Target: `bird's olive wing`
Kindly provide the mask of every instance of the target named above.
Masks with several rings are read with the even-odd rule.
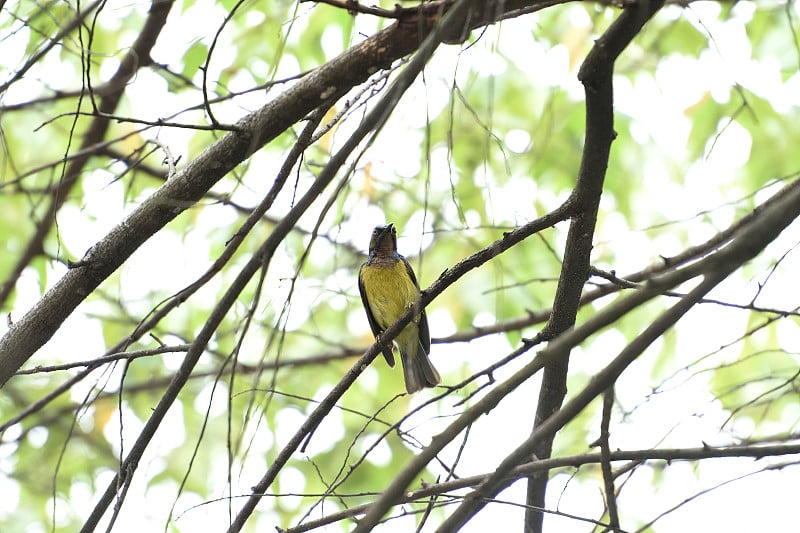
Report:
[[[429,329],[426,313],[423,309],[418,326],[419,330],[419,340],[426,354],[430,354],[430,342],[431,344]],[[412,268],[407,260],[401,256],[401,258],[406,268],[406,271],[416,287],[419,288],[417,280]]]

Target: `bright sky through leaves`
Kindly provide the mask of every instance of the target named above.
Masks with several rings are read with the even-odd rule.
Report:
[[[354,278],[375,224],[396,223],[399,247],[426,288],[447,269],[510,231],[559,207],[569,197],[579,170],[585,130],[585,93],[577,73],[593,44],[621,11],[583,2],[556,6],[475,30],[465,45],[441,45],[372,144],[362,143],[345,165],[272,256],[261,288],[250,282],[214,333],[190,380],[144,452],[113,531],[224,531],[278,453],[372,341]],[[797,3],[701,2],[663,8],[617,60],[614,79],[615,133],[593,244],[591,266],[623,278],[705,242],[759,206],[800,171],[800,41]],[[651,345],[616,381],[610,450],[672,450],[768,441],[796,445],[800,412],[796,399],[800,338],[796,313],[799,228],[796,222]],[[243,93],[211,105],[217,121],[230,125],[305,79],[296,77],[331,60],[390,23],[313,2],[244,4],[226,27],[219,29],[234,3],[188,0],[173,7],[146,67],[129,81],[114,117],[207,126],[201,87],[209,46],[220,31],[206,70],[209,98]],[[139,435],[185,355],[183,350],[100,367],[36,413],[0,433],[0,529],[10,531],[78,531]],[[423,448],[475,402],[531,361],[538,347],[430,405],[438,390],[403,397],[401,373],[376,359],[279,474],[266,497],[246,526],[250,532],[288,528],[374,499]],[[248,158],[141,247],[85,300],[22,369],[92,360],[128,336],[156,306],[200,277],[227,248],[249,212],[267,193],[306,121],[302,120]],[[4,336],[84,254],[160,188],[170,160],[179,173],[225,133],[112,119],[105,140],[117,139],[90,159],[64,203],[40,253],[26,265],[2,307]],[[5,281],[45,213],[47,191],[62,179],[64,154],[75,155],[93,117],[90,96],[47,97],[87,86],[80,69],[90,34],[84,25],[81,41],[73,32],[0,95],[0,253],[0,283]],[[633,531],[658,518],[649,532],[695,531],[699,521],[720,532],[783,531],[794,518],[797,455],[647,463],[615,479],[623,530]],[[446,385],[453,386],[499,361],[542,330],[542,321],[488,336],[475,331],[550,309],[567,243],[566,221],[539,233],[466,275],[436,298],[427,309],[434,342],[431,356]],[[344,113],[304,156],[271,207],[223,269],[127,350],[191,344],[240,270],[292,209],[386,91],[380,71],[335,104],[322,125]],[[428,484],[448,480],[447,464],[461,477],[489,473],[530,435],[541,376],[537,374],[451,442],[421,477]],[[568,401],[678,298],[675,294],[652,301],[575,347],[570,356]],[[11,78],[63,20],[73,19],[75,5],[5,6],[0,14],[0,85]],[[149,4],[105,5],[93,22],[91,82],[97,88],[116,72],[148,16]],[[552,470],[546,508],[590,520],[606,521],[601,470],[596,463]],[[2,425],[81,369],[13,376],[0,403]],[[525,480],[521,478],[468,522],[461,531],[520,530],[524,516]],[[552,455],[556,458],[597,452],[602,409],[598,398],[557,434]],[[397,507],[379,531],[413,532],[425,501]],[[553,514],[545,517],[545,531],[588,532],[591,523]],[[616,291],[579,309],[578,326],[622,298]],[[423,531],[433,531],[458,504],[440,498]],[[286,363],[320,356],[326,362],[257,371],[258,363]],[[321,530],[351,530],[355,523],[346,520]],[[592,275],[584,293],[607,282]],[[682,295],[697,285],[696,279],[674,289]],[[238,345],[236,380],[228,374]],[[318,495],[344,479],[320,505]],[[467,333],[469,343],[448,339]]]

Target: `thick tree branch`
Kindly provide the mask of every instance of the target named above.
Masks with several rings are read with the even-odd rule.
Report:
[[[638,2],[627,6],[604,35],[597,41],[581,67],[579,78],[584,85],[586,97],[586,133],[580,168],[572,199],[577,206],[578,213],[571,223],[567,238],[564,259],[550,319],[540,335],[545,338],[556,337],[574,325],[580,305],[583,288],[589,277],[591,253],[597,217],[611,146],[615,136],[612,80],[615,60],[624,49],[663,4],[663,0]],[[561,407],[566,391],[569,357],[563,357],[552,362],[544,370],[534,422],[533,431]],[[544,508],[547,483],[547,471],[531,477],[528,481],[526,502],[525,533],[538,533],[542,531],[542,513],[536,510]],[[552,438],[540,440],[533,451],[533,459],[542,459],[550,457],[553,442]]]

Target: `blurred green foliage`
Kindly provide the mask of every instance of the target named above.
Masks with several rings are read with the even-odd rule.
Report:
[[[423,287],[460,259],[502,237],[503,231],[544,214],[564,201],[575,183],[583,144],[585,111],[574,81],[582,58],[617,13],[614,9],[584,4],[558,6],[474,33],[468,47],[443,47],[420,84],[430,92],[430,102],[405,99],[398,112],[407,121],[390,123],[337,188],[321,199],[333,203],[313,241],[310,233],[322,215],[320,205],[280,247],[260,288],[252,281],[218,331],[174,411],[181,427],[147,459],[140,494],[166,486],[177,515],[187,509],[177,489],[213,503],[224,524],[228,515],[216,498],[244,496],[297,428],[287,421],[305,417],[371,341],[354,282],[378,210],[398,226]],[[756,206],[751,194],[800,169],[798,110],[740,85],[734,72],[726,100],[707,93],[681,111],[690,124],[683,152],[672,153],[641,132],[641,117],[619,112],[606,185],[609,202],[601,206],[597,265],[625,276],[699,241],[715,223],[713,214],[696,211],[685,219],[654,190],[684,189],[689,168],[707,162],[710,149],[732,122],[746,130],[753,143],[742,166],[713,177],[717,195],[706,208],[713,210],[730,201],[738,218]],[[221,33],[208,72],[211,99],[311,70],[362,39],[366,16],[311,3],[225,1],[209,7],[186,0],[174,10],[153,56],[157,64],[133,78],[118,114],[146,120],[166,119],[156,102],[170,102],[170,121],[207,123],[198,84],[217,30]],[[181,360],[181,353],[144,357],[106,367],[3,433],[4,473],[16,487],[18,508],[0,516],[2,531],[25,531],[28,524],[56,531],[75,531],[119,464],[121,415],[125,420],[124,454]],[[48,192],[62,178],[65,154],[74,154],[90,122],[90,97],[49,98],[79,88],[85,72],[100,86],[140,29],[146,13],[134,5],[109,7],[90,19],[92,61],[79,53],[90,46],[86,26],[26,76],[24,92],[9,92],[0,103],[7,105],[42,100],[0,115],[3,155],[0,165],[0,277],[5,280],[48,208]],[[142,319],[208,268],[271,185],[301,123],[263,149],[155,237],[151,251],[141,251],[87,300],[68,350],[46,348],[31,361],[31,366],[90,360],[127,338]],[[296,454],[289,464],[303,475],[304,487],[277,488],[291,494],[265,501],[262,511],[282,527],[292,526],[324,492],[334,509],[369,502],[415,454],[414,434],[423,426],[421,442],[462,408],[454,399],[417,413],[389,432],[419,401],[403,396],[401,372],[378,360],[342,401],[338,430],[321,428],[306,454]],[[108,151],[92,158],[84,173],[100,179],[80,181],[65,202],[84,221],[73,228],[64,217],[45,243],[46,256],[31,261],[3,311],[15,319],[64,273],[63,261],[81,258],[78,234],[103,235],[161,185],[168,167],[153,139],[171,146],[180,169],[206,148],[218,134],[119,121],[110,130]],[[686,351],[686,331],[672,331],[644,358],[646,389],[657,391],[681,371],[705,380],[714,399],[733,419],[752,425],[750,436],[767,436],[782,419],[796,389],[796,356],[782,349],[776,321],[738,342],[737,355]],[[712,14],[670,8],[652,22],[619,63],[618,83],[655,83],[653,74],[665,60],[729,53],[713,36],[738,16],[750,40],[753,64],[778,66],[771,93],[794,75],[799,57],[784,11],[740,4]],[[464,278],[434,302],[428,312],[448,315],[455,331],[522,317],[551,307],[567,228],[564,223],[516,247]],[[236,275],[363,114],[363,98],[306,156],[273,208],[214,280],[129,347],[137,350],[192,341]],[[14,72],[75,15],[75,3],[21,3],[3,8],[0,35],[25,34],[17,63],[2,59],[0,72]],[[15,378],[0,401],[0,423],[8,420],[75,374],[77,369]],[[433,360],[453,372],[444,379],[449,386],[506,356],[505,352],[479,353],[467,342],[446,353],[465,353],[465,361],[443,361],[434,344]],[[558,454],[584,453],[597,432],[598,402],[560,433]],[[523,64],[494,45],[522,33],[544,53],[565,52],[550,68],[566,72],[562,81],[544,65]],[[282,84],[213,106],[231,123],[283,88]],[[667,298],[629,315],[613,327],[627,341],[634,339],[671,300]],[[577,390],[591,375],[581,360],[608,361],[613,355],[591,339],[584,348],[569,390]],[[384,432],[389,458],[383,462],[359,461],[367,446]],[[510,330],[494,346],[516,346],[542,325]],[[258,364],[304,360],[317,355],[331,358],[325,363],[259,369]],[[769,256],[752,264],[747,275],[761,281],[778,258]],[[417,177],[405,177],[392,168],[400,151],[405,162],[421,165]],[[618,403],[626,414],[650,400],[632,393]],[[522,130],[530,139],[522,151],[507,145]],[[750,329],[766,315],[744,305]],[[617,297],[613,296],[583,309],[579,321]],[[75,504],[77,486],[89,485],[89,501]],[[113,218],[95,202],[120,204]],[[580,479],[599,480],[597,469],[580,470]],[[732,343],[748,330],[732,326],[727,339]],[[519,422],[511,408],[489,414]],[[471,384],[453,396],[466,399],[477,385]],[[497,70],[488,73],[484,61],[497,61]],[[521,424],[530,425],[533,411],[525,412]],[[421,143],[397,143],[413,134]],[[223,29],[221,16],[235,9]],[[210,13],[202,26],[196,12]],[[664,172],[649,176],[653,164]]]

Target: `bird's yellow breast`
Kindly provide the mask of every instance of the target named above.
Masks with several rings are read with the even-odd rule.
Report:
[[[420,291],[410,277],[403,262],[399,260],[390,265],[370,265],[363,268],[361,274],[362,281],[371,312],[381,328],[389,328],[420,296]]]

